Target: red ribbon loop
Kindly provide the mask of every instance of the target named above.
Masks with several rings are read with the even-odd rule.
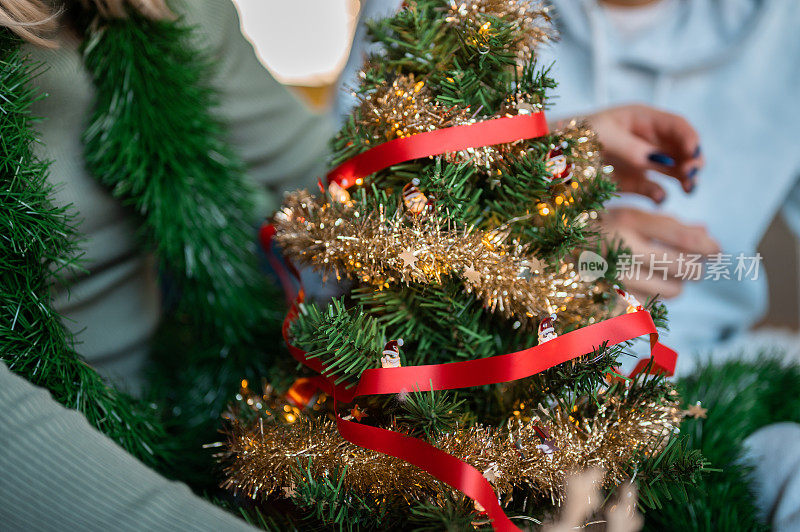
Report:
[[[605,342],[614,345],[648,334],[657,338],[657,332],[649,312],[640,311],[618,316],[559,336],[545,343],[517,352],[485,358],[442,364],[379,369],[368,369],[364,371],[352,396],[408,392],[412,391],[447,390],[501,383],[526,378],[563,363],[591,352]],[[658,361],[659,366],[669,365],[668,361],[663,359]]]
[[[347,188],[356,184],[356,180],[367,176],[390,166],[415,159],[472,148],[508,143],[547,135],[549,131],[544,112],[493,119],[480,122],[430,131],[392,140],[378,145],[344,162],[328,173],[327,178],[329,184],[334,182],[343,188]]]
[[[374,450],[397,457],[426,471],[439,480],[460,491],[483,506],[492,523],[495,530],[505,532],[520,532],[504,513],[490,484],[480,471],[461,460],[435,447],[420,439],[407,436],[384,429],[344,420],[337,416],[337,427],[341,435],[350,442],[365,448]]]

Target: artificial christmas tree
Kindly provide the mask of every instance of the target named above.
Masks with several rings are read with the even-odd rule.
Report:
[[[544,117],[548,92],[556,85],[536,59],[532,48],[551,37],[547,9],[515,0],[409,1],[394,17],[371,24],[371,35],[385,50],[367,61],[357,93],[360,103],[333,142],[335,165],[318,197],[304,191],[290,194],[263,235],[266,244],[278,243],[287,258],[355,284],[349,295],[326,304],[305,304],[301,288],[284,323],[284,337],[303,374],[287,392],[243,390],[230,414],[229,442],[223,454],[227,487],[253,498],[284,497],[322,524],[343,527],[471,526],[491,523],[496,529],[514,529],[508,515],[541,521],[564,499],[567,473],[593,466],[603,467],[602,487],[609,490],[634,477],[646,504],[657,507],[666,484],[693,483],[707,463],[675,437],[683,414],[676,393],[663,376],[674,368],[674,353],[657,343],[656,323],[663,324],[664,309],[654,301],[642,306],[615,284],[613,266],[602,279],[583,279],[575,264],[580,251],[605,249],[610,265],[619,249],[603,245],[591,222],[614,190],[592,132],[577,122],[551,133]],[[627,378],[615,369],[631,340],[649,335],[653,356]]]

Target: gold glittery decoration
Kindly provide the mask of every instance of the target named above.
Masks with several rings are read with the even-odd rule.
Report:
[[[397,76],[391,84],[383,85],[361,97],[360,114],[361,124],[366,131],[374,132],[376,137],[382,135],[384,141],[407,137],[416,134],[457,125],[469,117],[468,111],[454,107],[444,107],[438,103],[424,81],[418,81],[413,74]]]
[[[535,47],[543,43],[553,40],[555,36],[548,7],[541,3],[512,0],[450,0],[450,5],[446,20],[451,26],[458,26],[466,30],[468,36],[478,48],[488,37],[492,30],[492,23],[490,18],[498,18],[510,23],[520,38],[514,45],[514,49],[520,62],[527,61],[534,55]]]
[[[606,471],[604,486],[616,486],[628,477],[626,468],[637,455],[660,452],[670,436],[678,430],[681,414],[674,391],[669,400],[659,403],[642,399],[625,401],[618,397],[600,396],[600,407],[594,407],[588,398],[573,408],[554,406],[546,410],[540,406],[525,415],[511,419],[501,428],[478,425],[446,434],[431,442],[436,447],[467,462],[482,472],[506,503],[513,487],[522,487],[557,504],[564,498],[564,481],[569,472],[600,466]],[[298,469],[310,468],[312,476],[320,478],[345,468],[344,487],[360,493],[418,499],[428,498],[451,489],[420,469],[397,458],[362,448],[344,440],[329,417],[305,413],[294,423],[244,423],[236,419],[232,420],[225,449],[218,457],[225,465],[225,488],[252,498],[277,493],[294,482]],[[542,430],[548,435],[545,442],[541,435]]]
[[[573,264],[564,262],[557,271],[541,270],[541,263],[521,244],[508,240],[507,225],[485,232],[472,227],[457,227],[448,221],[440,222],[435,216],[407,217],[402,208],[391,214],[385,213],[382,206],[376,211],[362,212],[357,206],[327,201],[302,191],[288,194],[282,208],[275,216],[276,239],[287,256],[304,264],[311,265],[326,275],[333,274],[339,279],[349,277],[380,289],[403,283],[441,283],[446,276],[460,277],[467,291],[476,294],[491,311],[523,321],[554,311],[559,313],[560,324],[583,320],[583,316],[591,315],[600,320],[604,315],[601,306],[593,302],[597,288],[580,280]]]
[[[600,145],[593,130],[584,121],[571,120],[554,132],[555,136],[561,139],[561,142],[569,146],[569,160],[573,165],[573,176],[567,183],[555,182],[550,186],[550,198],[543,198],[534,206],[532,223],[540,225],[561,206],[574,203],[577,196],[580,192],[582,183],[595,178],[598,174],[607,175],[613,171],[612,166],[603,166],[601,160]],[[576,223],[585,225],[598,216],[597,212],[584,212],[578,218]]]
[[[592,178],[599,172],[610,173],[611,169],[605,171],[601,163],[600,145],[596,134],[585,121],[572,119],[554,132],[557,136],[570,145],[570,159],[575,164],[574,179],[583,180]]]
[[[370,135],[375,145],[394,139],[455,126],[470,124],[494,118],[509,117],[537,112],[543,109],[542,103],[528,96],[518,95],[510,97],[496,116],[485,116],[471,110],[445,106],[438,102],[423,81],[417,81],[413,75],[398,75],[390,85],[385,85],[360,96],[359,110],[355,115],[360,130]],[[600,161],[600,148],[595,134],[586,123],[572,120],[555,133],[570,145],[570,160],[576,166],[572,183],[594,177],[602,168]],[[442,154],[443,160],[453,163],[469,163],[488,172],[499,183],[503,163],[510,157],[524,158],[528,156],[529,144],[525,139],[511,143],[471,148]],[[556,184],[553,189],[564,192],[563,199],[568,201],[575,189],[565,185]]]
[[[359,95],[360,105],[356,115],[359,128],[370,135],[376,144],[382,142],[449,127],[472,124],[491,118],[533,113],[542,109],[541,102],[529,101],[519,97],[509,99],[500,113],[495,117],[488,117],[480,114],[480,110],[463,109],[453,106],[446,106],[437,101],[425,82],[416,79],[414,74],[397,76],[390,84],[383,85],[370,92]],[[460,163],[468,162],[480,168],[493,168],[516,148],[518,155],[524,155],[525,140],[512,143],[459,150],[442,155],[447,162]]]
[[[302,416],[301,412],[306,408],[313,412],[320,412],[324,410],[329,399],[327,395],[321,392],[315,393],[313,397],[306,398],[310,404],[298,406],[296,402],[289,400],[292,388],[285,394],[278,393],[268,382],[263,381],[259,392],[252,388],[247,380],[243,379],[238,393],[222,417],[229,420],[236,420],[241,423],[247,423],[259,418],[260,423],[275,423],[292,424],[299,420]]]

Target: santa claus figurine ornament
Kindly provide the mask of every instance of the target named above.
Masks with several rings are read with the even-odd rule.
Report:
[[[614,285],[615,290],[628,304],[626,309],[626,313],[631,313],[639,311],[644,310],[644,308],[635,297],[631,294],[621,289],[618,285]]]
[[[414,216],[418,216],[422,214],[432,206],[432,204],[426,196],[418,187],[420,183],[419,178],[414,178],[411,182],[405,185],[402,190],[403,201],[407,211]]]
[[[399,348],[404,344],[403,338],[396,340],[391,340],[385,344],[382,354],[384,355],[381,359],[382,368],[396,368],[401,367],[399,352]]]
[[[538,341],[540,345],[557,337],[554,327],[554,323],[557,317],[555,313],[551,313],[541,320],[538,329]]]
[[[557,146],[551,145],[546,157],[545,166],[547,173],[545,179],[551,183],[558,181],[564,183],[569,182],[572,177],[573,165],[567,158],[563,151],[568,145],[562,142],[562,146]]]

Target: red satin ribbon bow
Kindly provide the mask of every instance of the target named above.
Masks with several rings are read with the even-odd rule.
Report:
[[[358,396],[462,388],[507,382],[525,378],[593,351],[602,344],[614,345],[648,334],[650,338],[651,359],[640,361],[633,373],[641,372],[651,361],[653,370],[672,375],[678,354],[658,342],[658,334],[649,312],[641,311],[623,315],[567,333],[545,343],[518,352],[486,358],[443,364],[365,370],[354,388],[334,384],[335,376],[324,376],[324,367],[319,359],[307,359],[306,352],[291,344],[289,330],[305,297],[302,283],[294,299],[292,286],[283,266],[270,251],[276,228],[265,224],[260,233],[261,241],[279,277],[291,306],[283,324],[282,332],[291,356],[320,375],[315,379],[319,387],[338,401],[350,402]],[[328,174],[328,180],[346,188],[355,184],[356,180],[389,166],[409,160],[468,148],[511,142],[545,135],[548,131],[544,113],[535,113],[428,132],[384,143],[341,164]],[[362,447],[400,458],[423,469],[439,480],[464,493],[482,506],[497,531],[519,531],[504,513],[492,486],[476,468],[422,440],[384,429],[346,420],[337,415],[337,428],[344,439]],[[300,275],[288,259],[287,266],[298,282]]]

